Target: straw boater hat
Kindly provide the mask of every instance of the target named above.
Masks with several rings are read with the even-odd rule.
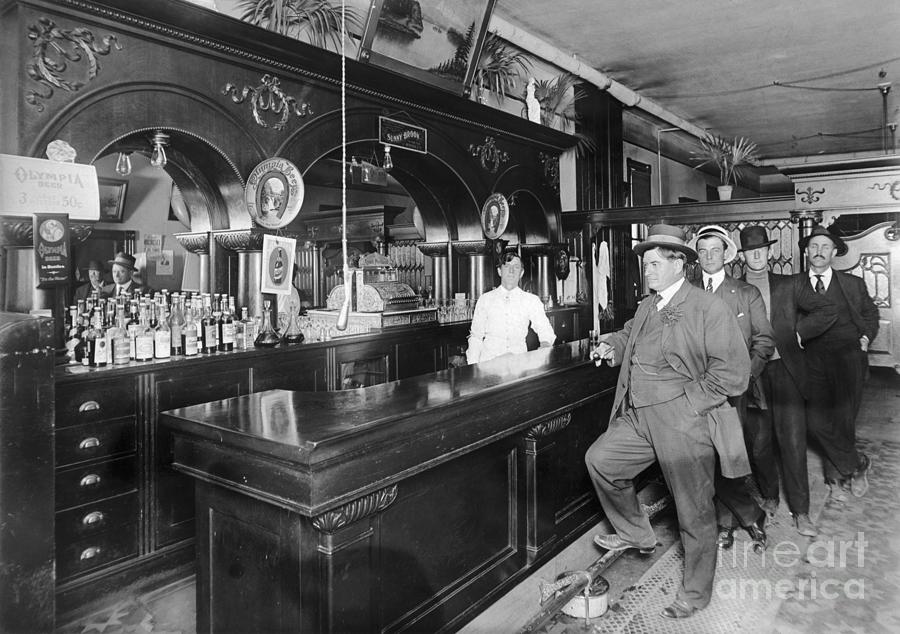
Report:
[[[701,228],[695,237],[691,240],[690,245],[695,251],[697,248],[697,244],[702,238],[715,237],[721,239],[725,245],[726,248],[724,256],[724,262],[728,263],[734,260],[737,256],[738,249],[736,245],[730,237],[727,230],[717,225],[709,225]]]
[[[675,226],[663,224],[658,224],[650,227],[648,236],[644,241],[637,244],[632,249],[638,256],[642,256],[645,252],[651,249],[660,247],[675,250],[685,254],[688,262],[694,262],[698,258],[696,251],[692,247],[687,244],[686,237],[682,229]]]
[[[778,240],[769,240],[767,234],[765,227],[757,225],[752,226],[748,226],[741,230],[740,235],[740,243],[741,247],[738,251],[748,251],[774,244]]]
[[[135,258],[133,255],[122,252],[118,252],[113,260],[107,261],[112,265],[119,265],[133,271],[136,270],[135,262]]]
[[[801,251],[805,251],[810,239],[817,236],[826,236],[833,242],[836,248],[836,255],[839,257],[844,255],[848,252],[848,248],[845,242],[839,237],[830,232],[827,228],[821,225],[816,225],[808,236],[802,237],[799,241],[799,246]]]

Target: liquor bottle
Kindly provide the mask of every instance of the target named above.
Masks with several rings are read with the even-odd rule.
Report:
[[[171,356],[180,356],[184,355],[184,351],[182,333],[184,328],[185,322],[183,307],[183,299],[177,295],[173,295],[172,300],[172,310],[169,317],[168,323],[171,333],[171,348],[170,352]]]
[[[198,333],[196,315],[194,308],[194,302],[192,301],[189,308],[185,313],[185,322],[182,331],[182,347],[184,356],[193,356],[197,355],[199,351],[198,344]]]
[[[130,363],[131,343],[128,333],[128,325],[124,307],[117,309],[116,322],[115,328],[109,330],[114,333],[111,348],[112,362],[117,365]]]
[[[136,360],[136,349],[135,349],[137,333],[140,327],[139,306],[138,300],[133,299],[129,300],[130,317],[126,329],[129,345],[129,355],[131,360]]]
[[[154,357],[160,359],[170,358],[171,354],[172,334],[165,315],[165,308],[161,303],[158,307],[159,310],[157,327],[154,330]]]
[[[218,331],[218,351],[232,351],[234,348],[235,332],[234,320],[232,315],[233,305],[233,298],[230,302],[227,296],[223,294],[221,297],[221,314],[218,321],[219,330]]]
[[[211,299],[207,294],[203,299],[204,303],[203,310],[203,317],[200,323],[200,352],[206,354],[216,353],[217,349],[217,336],[218,326],[217,321],[213,314]]]
[[[272,324],[271,300],[265,299],[262,317],[262,326],[259,333],[254,341],[254,345],[258,347],[276,347],[280,342],[280,338]]]
[[[242,313],[241,320],[243,327],[245,339],[244,348],[249,349],[253,348],[258,332],[257,322],[253,319],[249,317],[249,311],[248,307],[242,307]]]
[[[101,313],[99,307],[93,309],[94,311],[89,322],[89,327],[85,333],[85,356],[82,364],[95,367],[101,360],[104,366],[106,363],[105,355],[106,345],[105,337],[101,329]]]
[[[81,362],[77,355],[77,351],[80,343],[83,353],[83,344],[81,338],[81,324],[77,306],[70,306],[66,320],[67,324],[66,331],[65,347],[67,351],[66,355],[69,363]]]
[[[152,360],[154,352],[154,332],[149,323],[149,306],[144,304],[141,309],[138,326],[135,335],[135,361],[148,361]]]

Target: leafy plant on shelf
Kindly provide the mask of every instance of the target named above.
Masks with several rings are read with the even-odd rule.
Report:
[[[498,101],[502,103],[507,94],[516,88],[519,78],[530,70],[531,62],[526,55],[510,46],[494,32],[488,32],[473,74],[473,90],[478,101],[483,101],[484,91],[488,90],[496,94]],[[464,76],[476,35],[474,22],[464,35],[452,30],[448,33],[448,37],[454,37],[457,48],[453,58],[429,70],[440,75],[451,77],[462,81]]]
[[[341,20],[341,7],[333,5],[326,0],[240,0],[237,6],[242,12],[239,19],[295,39],[305,38],[309,43],[322,48],[331,48],[336,50],[340,48]],[[362,18],[356,9],[346,8],[346,20],[348,31],[362,29]]]
[[[565,73],[549,80],[536,80],[535,85],[535,95],[541,106],[541,122],[545,125],[563,130],[567,122],[579,123],[579,118],[574,105],[587,95],[580,86],[578,78],[570,73]],[[580,157],[597,149],[596,141],[592,137],[576,131],[572,134],[579,139],[575,149]]]
[[[742,171],[757,163],[757,145],[744,137],[736,137],[729,139],[712,134],[708,134],[699,140],[701,150],[696,159],[702,161],[694,168],[697,169],[711,162],[718,168],[720,185],[736,185],[740,178]]]

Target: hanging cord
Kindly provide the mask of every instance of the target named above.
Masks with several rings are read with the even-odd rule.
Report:
[[[336,325],[337,330],[342,331],[346,330],[348,324],[351,301],[351,277],[348,262],[347,229],[347,185],[346,181],[347,173],[347,166],[346,157],[347,153],[346,132],[346,71],[345,38],[346,34],[345,23],[345,0],[342,0],[341,5],[341,127],[342,131],[341,154],[342,178],[342,244],[344,288],[344,299],[338,317]]]

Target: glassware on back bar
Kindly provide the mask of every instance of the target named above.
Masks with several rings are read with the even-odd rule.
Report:
[[[254,341],[254,345],[258,347],[276,347],[280,342],[280,338],[277,332],[272,325],[272,319],[271,300],[265,299],[264,304],[262,318],[262,327],[258,335]]]

